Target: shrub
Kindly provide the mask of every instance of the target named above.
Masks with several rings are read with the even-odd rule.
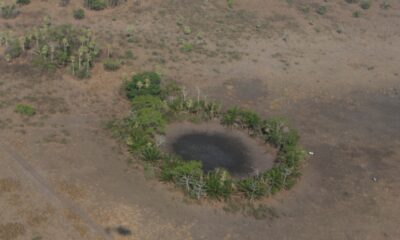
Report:
[[[133,99],[131,102],[132,109],[136,110],[146,108],[150,108],[161,112],[165,110],[166,107],[165,104],[159,97],[150,95],[141,95],[143,96],[139,96]]]
[[[147,145],[141,149],[141,157],[146,161],[153,161],[161,159],[162,156],[160,150],[156,147],[152,145]]]
[[[236,106],[228,109],[225,114],[223,114],[221,122],[224,125],[230,126],[234,124],[237,120],[239,116],[240,110]]]
[[[259,198],[267,194],[267,184],[264,180],[263,178],[257,177],[252,177],[254,178],[249,178],[243,179],[238,181],[237,186],[238,184],[238,190],[243,193],[244,193],[246,197],[252,200],[255,199]]]
[[[135,74],[132,78],[132,80],[126,84],[125,88],[127,96],[127,97],[131,99],[137,96],[144,95],[160,95],[161,91],[160,81],[161,81],[160,77],[157,73],[153,72],[146,72],[139,74]]]
[[[319,6],[316,10],[316,12],[320,15],[324,15],[327,11],[327,7],[325,6]]]
[[[16,0],[16,3],[22,5],[26,5],[30,3],[32,1],[28,0]]]
[[[348,3],[351,4],[357,3],[360,1],[358,0],[344,0]]]
[[[96,11],[105,9],[107,6],[107,4],[105,0],[84,0],[84,6],[92,10],[96,10]]]
[[[36,114],[36,110],[32,106],[23,104],[17,104],[15,108],[15,112],[20,114],[23,115],[28,116],[32,116]]]
[[[14,39],[10,39],[8,42],[8,47],[6,48],[5,53],[6,58],[9,58],[9,60],[16,58],[20,56],[22,52],[21,44],[19,40],[20,39],[15,38]]]
[[[182,177],[186,176],[190,176],[193,178],[200,178],[203,174],[202,166],[201,162],[197,161],[184,161],[179,159],[173,158],[166,161],[164,161],[161,167],[161,179],[165,181],[173,181],[178,182]]]
[[[60,6],[64,7],[68,5],[70,2],[70,0],[60,0],[59,5],[60,3]]]
[[[360,11],[354,11],[352,14],[353,17],[356,18],[360,17],[361,14]]]
[[[369,0],[361,0],[360,5],[361,8],[365,10],[369,9],[371,6],[371,1]]]
[[[278,118],[274,118],[266,121],[263,124],[262,131],[264,135],[266,141],[271,143],[280,149],[291,146],[295,146],[297,143],[299,139],[298,133],[293,129],[289,128],[284,121]]]
[[[138,128],[142,128],[146,129],[149,133],[162,132],[163,132],[166,124],[163,114],[156,110],[151,108],[143,108],[138,110],[134,113],[134,117],[132,123],[138,127]]]
[[[254,131],[255,132],[259,132],[260,129],[261,119],[257,113],[250,111],[241,111],[239,117],[243,128],[246,128]]]
[[[1,6],[0,13],[1,17],[5,19],[9,19],[14,18],[19,14],[19,12],[16,8],[16,6],[14,3],[13,5],[9,5]]]
[[[226,170],[218,169],[215,170],[210,172],[209,172],[205,180],[206,188],[207,195],[211,197],[216,198],[218,199],[222,197],[222,198],[226,199],[230,196],[233,191],[233,182],[229,174]]]
[[[127,145],[133,150],[135,151],[144,147],[149,144],[151,144],[153,140],[149,134],[149,133],[144,130],[145,129],[137,128],[132,128],[128,129],[124,128],[120,130],[128,131],[128,136],[126,136],[125,140]],[[125,131],[124,133],[118,132],[121,134],[125,135],[127,134]]]
[[[191,52],[193,49],[193,44],[192,44],[189,42],[184,42],[181,46],[180,50],[183,52],[188,53],[186,52]]]
[[[104,61],[103,66],[106,71],[116,71],[120,68],[121,64],[121,61],[116,59],[109,58]]]
[[[82,9],[77,9],[73,11],[73,15],[75,19],[80,20],[85,18],[85,11]]]

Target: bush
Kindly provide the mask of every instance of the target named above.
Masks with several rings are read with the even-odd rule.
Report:
[[[16,58],[20,56],[22,52],[21,44],[19,40],[19,39],[16,38],[14,39],[9,40],[8,46],[5,51],[5,54],[6,58],[9,58],[9,60]]]
[[[121,61],[116,59],[109,58],[104,61],[103,66],[106,71],[116,71],[120,68],[121,64]]]
[[[250,111],[241,111],[239,117],[243,128],[246,128],[254,131],[255,132],[259,132],[260,129],[261,119],[257,113]]]
[[[96,10],[96,11],[105,9],[107,6],[107,4],[105,0],[84,0],[84,6],[92,10]]]
[[[156,95],[154,96],[160,95],[161,91],[161,88],[160,83],[161,79],[159,75],[157,73],[153,72],[146,72],[139,74],[135,74],[132,78],[132,80],[126,84],[125,88],[127,97],[131,99],[138,96],[145,95]]]
[[[32,116],[36,114],[36,110],[32,106],[23,104],[17,104],[15,108],[15,112],[20,114],[23,115],[28,116]]]
[[[30,3],[32,1],[28,0],[17,0],[16,3],[22,5],[26,5]]]
[[[267,188],[267,184],[265,180],[264,182],[264,179],[260,177],[255,177],[251,178],[248,178],[238,181],[238,190],[243,193],[244,193],[246,197],[252,200],[255,199],[259,198],[267,194],[268,193]]]
[[[80,20],[85,18],[85,11],[82,9],[77,9],[73,11],[73,15],[75,19]]]
[[[327,11],[327,7],[325,6],[319,6],[316,10],[316,12],[320,15],[324,15]]]
[[[0,10],[0,14],[2,18],[7,19],[15,18],[19,13],[20,12],[16,9],[16,5],[14,4],[12,5],[8,5],[2,6]]]
[[[290,146],[294,146],[297,145],[299,138],[297,131],[288,127],[284,121],[278,118],[274,118],[266,121],[263,124],[262,131],[264,135],[264,137],[266,141],[271,143],[280,149],[283,149]]]
[[[371,6],[371,1],[369,0],[362,0],[360,3],[360,7],[365,10],[369,9]]]
[[[161,153],[158,148],[152,145],[148,145],[144,147],[143,147],[141,151],[141,156],[143,160],[148,161],[153,161],[161,159],[162,156]]]
[[[218,169],[215,170],[210,172],[209,172],[205,180],[206,188],[207,195],[214,198],[220,199],[221,197],[225,199],[229,198],[233,191],[233,182],[229,174],[226,170]]]
[[[178,182],[182,177],[186,176],[190,176],[193,178],[200,178],[203,174],[202,166],[201,162],[197,161],[185,161],[178,159],[174,158],[164,162],[161,168],[161,179],[165,181],[171,181]]]
[[[221,123],[224,125],[230,126],[234,124],[237,120],[240,112],[239,108],[235,107],[229,108],[226,112],[222,117]]]
[[[163,114],[156,110],[151,108],[143,108],[138,110],[133,113],[132,121],[132,125],[133,124],[139,128],[142,128],[152,134],[156,132],[163,132],[166,124],[165,118],[164,118]]]
[[[150,95],[141,95],[143,96],[139,96],[133,99],[131,102],[132,109],[136,110],[146,108],[154,109],[155,110],[163,112],[166,108],[165,104],[159,97]]]
[[[351,4],[357,3],[360,1],[358,0],[344,0],[348,3]]]
[[[59,5],[60,3],[60,6],[64,7],[68,5],[70,2],[70,0],[60,0]]]

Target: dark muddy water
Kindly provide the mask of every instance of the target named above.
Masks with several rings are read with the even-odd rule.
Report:
[[[179,137],[172,145],[173,151],[184,159],[187,160],[197,160],[203,162],[203,169],[207,172],[216,168],[223,168],[229,171],[233,176],[240,176],[248,174],[251,172],[250,161],[247,147],[239,140],[233,137],[217,133],[210,134],[204,133],[191,133]]]

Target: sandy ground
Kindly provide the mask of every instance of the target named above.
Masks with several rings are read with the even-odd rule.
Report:
[[[99,12],[88,12],[85,20],[78,22],[71,17],[72,10],[80,5],[80,1],[71,1],[70,7],[62,8],[49,1],[38,1],[22,8],[21,13],[15,20],[0,20],[0,30],[24,31],[37,23],[48,13],[55,23],[70,23],[91,26],[101,41],[112,43],[117,54],[123,55],[125,49],[131,49],[136,57],[116,73],[104,72],[100,62],[96,65],[91,80],[75,80],[65,72],[42,73],[23,60],[18,60],[10,64],[0,59],[0,239],[258,239],[400,239],[400,209],[400,164],[400,31],[398,27],[400,6],[397,1],[390,1],[391,8],[385,10],[379,7],[380,1],[373,1],[370,10],[362,10],[356,5],[350,5],[342,1],[293,1],[292,5],[284,1],[268,1],[254,0],[236,3],[233,10],[227,10],[226,1],[134,1],[120,7]],[[169,79],[177,80],[194,93],[198,87],[204,97],[217,99],[227,105],[235,104],[255,110],[265,116],[286,116],[299,130],[304,148],[315,153],[305,163],[301,179],[295,188],[263,201],[272,210],[270,215],[261,219],[224,211],[219,204],[206,202],[199,204],[188,200],[177,190],[154,179],[105,129],[106,123],[114,117],[123,115],[130,108],[120,93],[122,78],[132,73],[151,69],[159,70]],[[192,53],[180,53],[177,37],[191,38],[198,31],[205,33]],[[34,117],[26,118],[13,112],[15,105],[21,102],[31,104],[39,111]],[[133,24],[138,38],[137,43],[127,44],[122,37],[127,24]],[[193,35],[185,36],[176,22],[182,18],[192,29]],[[313,10],[320,4],[326,4],[329,10],[322,17]],[[352,18],[352,12],[361,10],[361,18]],[[309,5],[310,13],[300,10]]]

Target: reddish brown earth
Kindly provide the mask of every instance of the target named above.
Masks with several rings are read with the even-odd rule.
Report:
[[[194,1],[185,0],[129,1],[116,8],[97,12],[89,12],[83,21],[74,20],[71,12],[83,2],[73,0],[65,9],[52,1],[35,1],[21,8],[19,17],[9,20],[0,19],[0,31],[22,32],[39,24],[44,15],[50,15],[54,24],[67,23],[90,26],[100,42],[111,44],[117,54],[123,55],[126,49],[132,49],[135,58],[130,60],[116,73],[105,72],[100,61],[95,67],[92,77],[86,80],[73,79],[68,72],[41,73],[24,57],[10,63],[0,60],[0,239],[291,239],[394,239],[400,239],[400,162],[400,27],[400,5],[398,1],[389,0],[390,8],[386,10],[379,7],[383,1],[372,1],[371,9],[363,10],[356,4],[348,4],[344,1],[293,1],[261,0],[235,1],[233,10],[229,10],[224,0]],[[268,209],[259,220],[245,213],[224,211],[220,203],[197,203],[190,201],[171,186],[160,183],[112,137],[105,126],[108,121],[127,112],[130,106],[120,92],[123,77],[145,70],[161,71],[167,79],[174,79],[195,94],[198,87],[208,99],[217,99],[227,105],[235,104],[255,110],[264,116],[286,116],[299,130],[304,148],[315,153],[305,161],[300,181],[293,189],[262,201]],[[199,31],[202,38],[196,40],[196,48],[191,53],[180,53],[177,39],[186,36],[176,22],[180,19],[193,30],[187,38],[195,39]],[[39,113],[29,118],[14,113],[14,105],[21,102],[33,105]],[[127,43],[123,34],[128,24],[135,26],[136,43]],[[320,3],[328,8],[326,15],[319,15],[314,11]],[[351,17],[355,10],[362,12],[359,18]]]

